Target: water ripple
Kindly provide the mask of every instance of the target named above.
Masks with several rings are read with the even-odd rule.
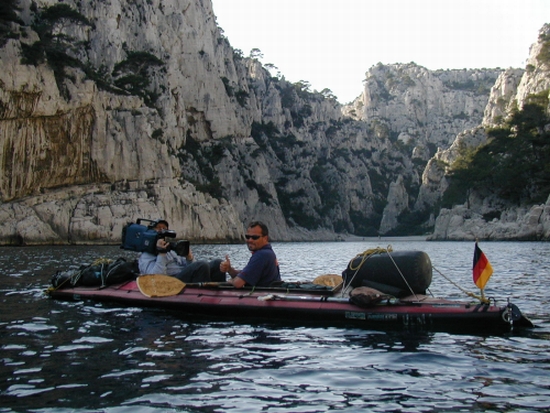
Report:
[[[292,327],[273,323],[221,322],[171,311],[125,307],[114,304],[83,302],[63,302],[46,299],[43,294],[51,274],[76,262],[92,261],[98,256],[118,257],[125,253],[116,247],[46,247],[17,249],[22,254],[14,259],[13,249],[0,247],[0,272],[3,286],[0,292],[0,375],[5,381],[0,385],[1,411],[147,413],[180,411],[279,412],[369,411],[374,412],[450,412],[463,411],[550,412],[550,323],[547,287],[550,283],[550,245],[546,243],[483,243],[482,247],[495,269],[486,292],[504,301],[508,297],[536,322],[537,328],[531,331],[492,336],[407,331],[395,332],[333,327]],[[340,273],[357,253],[381,245],[383,241],[349,243],[274,243],[285,279],[304,282],[324,273]],[[473,243],[433,243],[394,241],[393,248],[427,250],[436,268],[463,286],[472,286],[471,265]],[[217,258],[229,253],[235,266],[245,265],[250,253],[241,245],[198,245],[193,248],[195,255],[205,259]],[[463,297],[462,293],[435,275],[431,290],[436,295]]]

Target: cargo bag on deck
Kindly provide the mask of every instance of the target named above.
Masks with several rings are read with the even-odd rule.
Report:
[[[432,277],[432,265],[429,257],[424,251],[398,251],[374,254],[367,257],[358,256],[351,261],[346,269],[342,274],[345,286],[357,287],[364,286],[376,289],[385,294],[389,294],[398,297],[402,297],[414,294],[425,294],[431,283]]]
[[[70,288],[76,286],[96,286],[103,287],[114,284],[118,284],[136,278],[139,274],[138,262],[135,260],[128,262],[123,258],[119,258],[115,261],[102,259],[97,260],[91,265],[86,264],[81,265],[79,269],[71,271],[57,272],[51,279],[52,286],[56,288]]]

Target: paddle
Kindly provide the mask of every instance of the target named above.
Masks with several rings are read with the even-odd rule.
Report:
[[[137,286],[142,294],[148,297],[163,297],[177,295],[185,288],[186,284],[174,277],[160,274],[153,274],[149,275],[140,275],[136,280]]]
[[[161,274],[152,274],[148,275],[140,275],[136,280],[137,285],[141,293],[150,298],[157,297],[165,297],[179,294],[186,286],[191,287],[213,288],[232,285],[230,283],[224,282],[185,283],[174,277]]]
[[[140,275],[136,280],[137,285],[141,293],[146,296],[151,298],[172,296],[180,294],[186,287],[205,288],[209,288],[232,287],[232,284],[227,282],[212,282],[190,283],[185,283],[174,277],[161,274],[151,274],[147,275]],[[341,283],[341,277],[337,275],[327,274],[314,279],[314,283],[321,285],[334,286]],[[274,296],[270,299],[286,299],[281,296]],[[304,297],[298,297],[293,300],[304,300]],[[333,298],[328,301],[336,301]],[[315,297],[314,301],[318,301]]]
[[[300,301],[323,302],[328,302],[347,303],[351,302],[349,298],[332,297],[320,296],[322,297],[314,296],[308,296],[286,295],[269,294],[267,295],[257,297],[259,301],[274,301],[278,300],[285,301]]]

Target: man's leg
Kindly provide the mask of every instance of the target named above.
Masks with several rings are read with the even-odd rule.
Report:
[[[205,261],[196,261],[186,266],[176,277],[177,278],[186,283],[210,282],[210,270],[209,263]]]

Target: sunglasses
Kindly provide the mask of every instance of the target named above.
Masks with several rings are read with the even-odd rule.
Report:
[[[247,239],[257,240],[263,236],[257,235],[250,235],[246,234],[245,237]]]

